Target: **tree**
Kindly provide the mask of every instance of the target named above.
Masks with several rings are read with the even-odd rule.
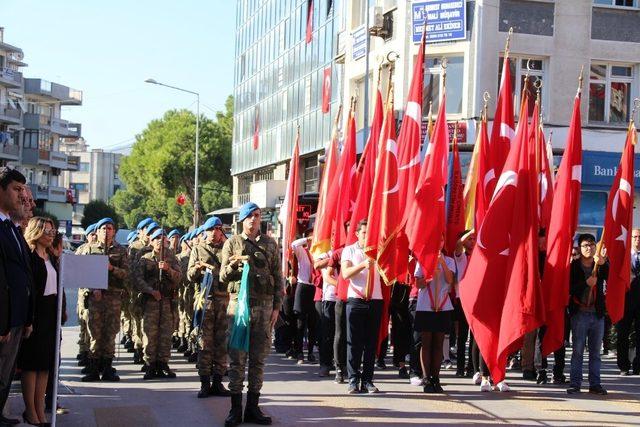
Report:
[[[109,217],[113,219],[117,226],[121,221],[118,219],[120,218],[114,207],[100,200],[93,200],[85,205],[83,218],[81,222],[81,226],[86,229],[90,225],[95,223],[104,218]]]
[[[111,201],[131,229],[139,221],[148,216],[168,226],[186,228],[191,225],[193,214],[196,116],[189,110],[169,110],[162,118],[151,121],[143,131],[137,136],[130,155],[123,159],[120,169],[120,176],[126,185],[125,189],[119,190]],[[225,103],[225,111],[216,113],[216,120],[212,120],[204,116],[200,117],[200,209],[206,211],[231,206],[231,147],[233,127],[233,100],[230,96]],[[181,193],[185,194],[187,201],[182,207],[176,203],[176,197]]]
[[[35,207],[33,211],[33,215],[48,218],[52,220],[55,225],[56,229],[59,225],[59,221],[57,217],[53,214],[43,209]]]

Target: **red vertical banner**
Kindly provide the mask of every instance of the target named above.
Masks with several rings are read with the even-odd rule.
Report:
[[[307,16],[306,31],[306,35],[305,40],[307,44],[311,42],[313,38],[313,16],[314,4],[313,0],[308,0],[307,5]]]
[[[332,70],[330,66],[324,69],[323,77],[322,96],[322,111],[324,114],[328,113],[330,109],[331,93],[331,74]]]
[[[293,152],[290,162],[289,176],[284,200],[282,204],[278,219],[281,223],[283,228],[283,234],[282,243],[283,247],[282,270],[284,277],[288,277],[289,269],[289,263],[293,258],[291,244],[296,237],[298,220],[297,221],[298,209],[299,179],[299,131],[295,140]]]
[[[254,122],[253,144],[252,145],[254,150],[257,150],[259,146],[259,140],[260,124],[259,109],[257,105],[255,109]]]

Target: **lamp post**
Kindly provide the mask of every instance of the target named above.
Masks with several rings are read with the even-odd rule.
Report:
[[[199,216],[199,123],[200,125],[199,108],[200,103],[199,100],[200,96],[198,92],[188,90],[159,82],[150,78],[145,80],[145,82],[170,88],[176,90],[196,95],[197,102],[196,125],[195,155],[194,191],[193,208],[193,226],[197,227],[200,219]]]

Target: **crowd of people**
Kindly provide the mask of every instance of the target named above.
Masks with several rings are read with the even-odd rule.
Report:
[[[385,360],[390,347],[397,376],[428,393],[442,393],[441,370],[455,369],[455,377],[468,378],[484,392],[511,390],[505,380],[494,384],[467,322],[460,301],[459,286],[476,243],[473,229],[460,234],[454,253],[441,253],[433,277],[425,277],[421,266],[409,255],[409,274],[404,282],[386,287],[372,261],[364,252],[368,222],[357,223],[355,243],[314,257],[310,251],[314,228],[310,226],[291,245],[292,256],[283,272],[282,254],[274,237],[261,231],[261,209],[251,202],[240,207],[238,232],[228,237],[220,218],[210,217],[199,227],[182,235],[177,229],[168,233],[150,217],[139,222],[123,247],[115,241],[117,223],[106,217],[86,228],[86,242],[78,248],[76,254],[108,256],[108,288],[79,290],[78,309],[80,327],[78,364],[83,367],[82,382],[120,381],[114,362],[117,335],[140,367],[143,380],[176,378],[176,373],[169,367],[172,347],[196,365],[201,385],[196,397],[225,396],[231,399],[231,408],[225,424],[232,427],[244,421],[270,425],[271,419],[258,407],[266,359],[272,348],[299,364],[319,363],[319,377],[334,377],[336,383],[346,383],[348,393],[378,393],[373,372],[387,368]],[[57,273],[62,241],[52,220],[32,215],[34,204],[24,177],[16,170],[0,167],[0,410],[5,406],[16,367],[21,371],[25,423],[47,426],[46,409],[55,360],[56,314],[58,298],[63,298]],[[589,393],[605,395],[600,379],[601,351],[608,350],[605,302],[608,262],[605,251],[597,250],[595,236],[581,233],[576,240],[571,268],[564,346],[554,353],[554,365],[550,372],[540,347],[545,327],[526,335],[521,349],[509,358],[509,369],[520,369],[524,380],[565,385],[569,394],[581,392],[584,349],[589,346]],[[618,364],[621,375],[640,374],[640,358],[629,361],[629,338],[635,326],[636,349],[640,338],[640,229],[632,230],[632,284],[627,299],[624,319],[615,326]],[[238,345],[243,313],[248,313],[246,345]],[[570,339],[572,354],[568,380],[565,374],[565,349]],[[546,242],[541,232],[538,256],[544,261]],[[247,399],[243,409],[245,369],[248,373]],[[15,424],[17,420],[1,417],[1,426]]]

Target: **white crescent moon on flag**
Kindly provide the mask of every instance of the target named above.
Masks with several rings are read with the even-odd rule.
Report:
[[[517,186],[518,178],[516,172],[508,170],[502,173],[499,178],[492,198],[492,202],[503,187],[511,185],[515,187]]]
[[[386,151],[390,152],[396,159],[396,163],[397,161],[397,145],[396,141],[392,139],[388,139],[387,142],[386,147]],[[400,180],[396,179],[396,182],[393,188],[384,192],[383,194],[390,194],[399,191],[399,181]]]
[[[540,189],[540,201],[544,201],[546,197],[548,190],[548,183],[546,175],[544,172],[541,172],[539,177]]]
[[[422,110],[421,105],[414,101],[408,101],[407,104],[406,108],[405,115],[413,119],[415,123],[419,126],[421,126],[421,112]]]
[[[572,168],[572,174],[571,179],[580,183],[581,183],[582,175],[582,165],[574,165]]]
[[[618,208],[618,205],[620,200],[619,195],[620,191],[625,191],[631,198],[631,186],[629,182],[621,178],[619,186],[618,191],[616,191],[612,205],[612,216],[615,221]]]
[[[511,142],[515,136],[515,131],[509,125],[505,123],[501,123],[500,128],[500,136],[506,138]]]

